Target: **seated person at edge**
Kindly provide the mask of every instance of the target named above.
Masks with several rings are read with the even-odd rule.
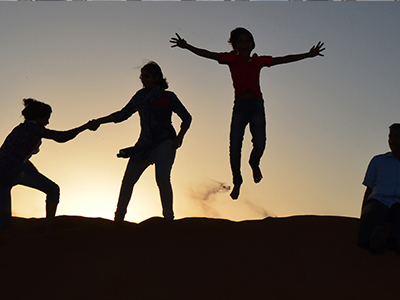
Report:
[[[78,134],[87,129],[93,130],[97,129],[97,125],[92,122],[89,122],[79,127],[66,131],[58,131],[47,129],[52,110],[48,104],[30,98],[23,100],[25,108],[22,111],[25,121],[17,126],[12,131],[6,138],[0,149],[0,234],[11,225],[11,188],[16,185],[21,185],[33,188],[41,191],[46,194],[46,224],[47,230],[51,229],[56,212],[57,206],[59,202],[60,190],[58,185],[40,173],[29,159],[34,154],[38,153],[42,138],[51,139],[57,142],[62,143],[66,142],[75,138]]]
[[[229,42],[234,50],[228,53],[218,53],[194,47],[188,43],[177,34],[177,38],[173,38],[169,41],[173,43],[172,47],[178,47],[188,50],[201,57],[214,60],[222,64],[228,65],[231,73],[235,94],[235,98],[232,116],[230,132],[230,146],[229,150],[231,167],[234,187],[230,195],[232,199],[238,199],[240,192],[240,188],[243,181],[241,173],[241,152],[243,139],[246,126],[249,124],[252,137],[253,149],[251,153],[249,163],[253,173],[253,179],[256,184],[263,179],[259,165],[266,145],[266,121],[263,96],[260,89],[259,78],[261,69],[266,66],[269,67],[276,65],[289,63],[317,56],[323,56],[321,53],[324,49],[321,42],[311,48],[309,52],[300,54],[288,55],[283,57],[259,56],[256,54],[251,54],[255,46],[255,41],[251,33],[246,28],[237,28],[231,31]]]
[[[370,250],[372,255],[379,255],[383,254],[386,247],[390,249],[395,250],[397,255],[400,256],[400,123],[395,123],[390,126],[388,142],[391,152],[374,156],[370,162],[366,172],[363,184],[366,188],[363,200],[357,244],[362,247]],[[387,232],[387,223],[392,223],[390,233]]]
[[[159,65],[154,62],[150,62],[142,67],[140,77],[143,87],[131,99],[123,109],[110,115],[94,120],[99,125],[112,122],[117,123],[125,121],[135,113],[139,112],[141,130],[139,138],[133,147],[120,150],[118,157],[129,158],[125,173],[123,178],[115,215],[115,221],[120,222],[124,220],[132,194],[134,186],[148,166],[155,163],[156,181],[159,189],[164,219],[169,220],[174,220],[173,203],[173,193],[170,178],[171,170],[175,159],[176,151],[182,144],[184,136],[189,128],[191,123],[192,117],[174,93],[170,91],[166,91],[168,84]],[[178,135],[171,122],[172,112],[176,113],[182,121]]]

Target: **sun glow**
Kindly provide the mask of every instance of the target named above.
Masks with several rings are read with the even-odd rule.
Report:
[[[90,180],[74,181],[65,182],[64,187],[65,192],[62,192],[57,215],[79,215],[87,217],[97,217],[109,219],[113,219],[118,200],[120,186],[121,174],[113,174],[95,173],[91,175]],[[161,215],[161,207],[158,189],[153,179],[154,175],[153,172],[145,172],[135,186],[128,208],[125,220],[132,222],[139,222],[153,216]]]

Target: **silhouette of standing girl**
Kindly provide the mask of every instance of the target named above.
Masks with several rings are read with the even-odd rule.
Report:
[[[118,157],[130,158],[123,178],[115,216],[115,221],[123,221],[131,198],[134,186],[139,179],[141,175],[149,165],[155,163],[156,181],[159,188],[164,218],[170,220],[174,219],[173,205],[173,193],[170,179],[170,175],[176,152],[176,149],[182,145],[183,138],[189,127],[192,119],[191,116],[174,93],[170,91],[166,91],[168,84],[164,77],[160,67],[154,62],[150,62],[142,67],[140,76],[143,86],[131,99],[123,109],[110,115],[94,120],[98,125],[111,122],[118,123],[124,121],[138,111],[140,119],[141,132],[137,143],[132,147],[120,150]],[[172,111],[180,117],[182,121],[178,135],[171,123]]]

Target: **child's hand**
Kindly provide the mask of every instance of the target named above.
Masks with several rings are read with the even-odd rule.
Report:
[[[179,47],[185,49],[187,48],[188,44],[185,40],[180,37],[177,33],[175,33],[177,37],[178,38],[171,38],[170,42],[174,44],[174,45],[170,46],[173,47]]]
[[[181,137],[177,136],[174,140],[172,146],[173,149],[175,150],[181,147],[183,140]]]
[[[320,53],[326,49],[324,48],[322,48],[324,44],[325,43],[318,42],[318,43],[315,47],[315,45],[310,49],[309,54],[310,57],[320,56],[324,56],[324,55]]]

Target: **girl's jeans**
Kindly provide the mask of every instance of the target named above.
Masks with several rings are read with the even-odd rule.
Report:
[[[34,169],[23,164],[14,167],[5,174],[0,174],[0,228],[7,228],[11,222],[11,188],[16,185],[21,185],[33,188],[44,192],[47,196],[46,201],[57,203],[59,202],[60,190],[58,185]]]
[[[252,98],[248,99],[236,99],[234,105],[231,124],[230,135],[230,160],[233,179],[233,185],[241,185],[243,181],[241,173],[241,154],[242,144],[246,126],[249,124],[252,137],[253,148],[250,156],[249,163],[252,169],[258,167],[266,145],[266,119],[265,115],[264,102],[262,98]]]
[[[173,194],[170,179],[170,175],[173,163],[175,158],[176,150],[172,148],[172,140],[168,139],[151,151],[147,160],[142,160],[142,161],[130,158],[122,182],[119,198],[115,215],[115,221],[123,220],[127,211],[127,207],[131,198],[134,186],[142,174],[148,166],[154,163],[155,165],[156,181],[159,188],[164,218],[169,219],[174,219],[173,206]]]

